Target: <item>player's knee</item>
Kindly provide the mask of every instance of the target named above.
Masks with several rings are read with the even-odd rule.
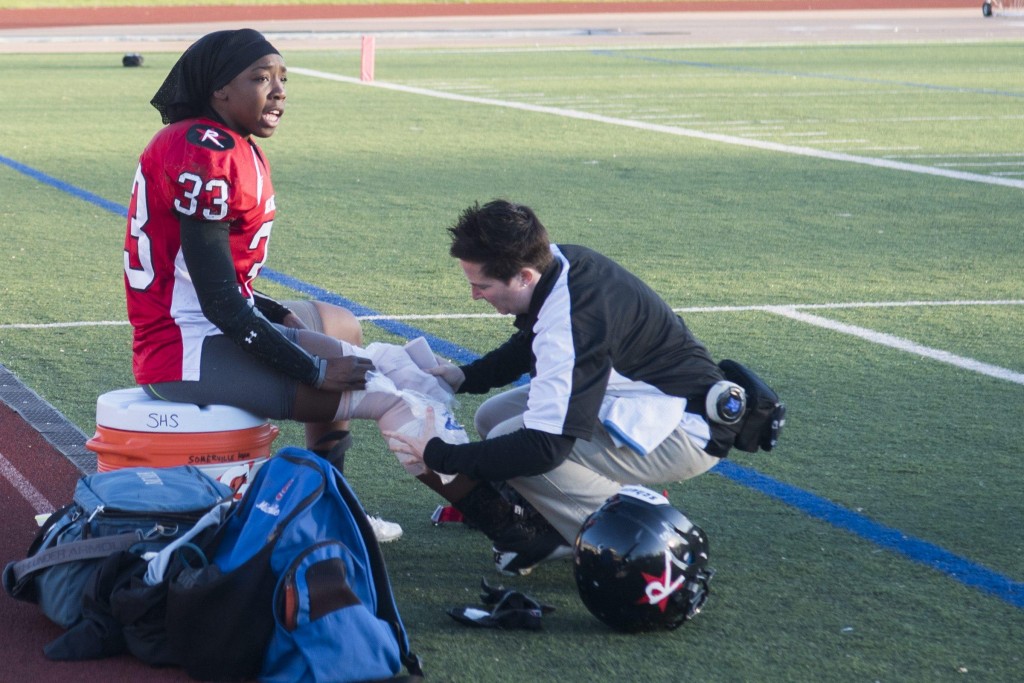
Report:
[[[322,320],[324,333],[330,336],[357,346],[363,346],[363,336],[361,324],[354,314],[345,308],[324,302],[317,301],[316,306]]]

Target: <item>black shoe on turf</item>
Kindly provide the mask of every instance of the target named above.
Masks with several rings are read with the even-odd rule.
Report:
[[[508,543],[496,543],[493,548],[494,559],[497,570],[502,574],[510,576],[526,576],[540,563],[572,556],[572,548],[554,528],[550,527],[548,529]]]

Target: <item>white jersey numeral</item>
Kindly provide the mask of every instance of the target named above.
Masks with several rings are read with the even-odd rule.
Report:
[[[268,221],[261,226],[260,230],[255,233],[249,245],[249,249],[253,251],[257,251],[261,241],[269,239],[273,224],[273,221]],[[248,282],[254,280],[258,275],[266,261],[268,249],[264,247],[262,258],[258,261],[254,263],[247,274]]]
[[[211,206],[202,210],[202,219],[210,221],[219,221],[227,216],[229,191],[227,183],[221,179],[213,179],[206,182],[204,187],[202,178],[192,173],[183,172],[178,178],[178,183],[185,187],[184,196],[186,203],[177,198],[173,201],[175,208],[182,214],[188,216],[194,216],[199,208],[197,198],[202,190],[212,193]]]
[[[151,285],[155,277],[152,261],[151,241],[144,229],[149,220],[146,187],[146,179],[142,173],[141,164],[137,169],[133,184],[134,211],[130,217],[130,235],[131,241],[124,250],[124,271],[130,287],[137,290],[145,290]],[[139,264],[138,268],[131,266],[133,260]]]

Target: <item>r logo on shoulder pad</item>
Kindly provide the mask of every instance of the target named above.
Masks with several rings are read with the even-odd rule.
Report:
[[[191,143],[206,148],[219,151],[226,151],[231,149],[235,146],[234,138],[226,131],[217,127],[199,124],[196,124],[189,128],[187,135],[187,140]]]
[[[628,496],[648,503],[654,505],[670,505],[669,500],[662,495],[648,488],[638,485],[626,485],[618,493],[619,496]]]

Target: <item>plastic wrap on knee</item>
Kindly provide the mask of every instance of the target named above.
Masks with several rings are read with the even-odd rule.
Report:
[[[455,417],[450,408],[451,397],[446,401],[440,401],[411,389],[399,388],[392,379],[376,371],[367,374],[367,391],[368,397],[397,399],[399,401],[377,418],[382,431],[391,431],[406,435],[420,435],[423,431],[427,408],[432,407],[434,414],[434,431],[445,442],[453,444],[469,443],[469,438],[465,430]],[[407,471],[416,477],[428,471],[421,461],[411,461],[408,455],[395,450],[395,444],[389,443],[389,448],[394,451],[399,461]],[[443,483],[449,483],[455,476],[438,473]]]
[[[403,347],[384,343],[372,343],[365,348],[378,371],[393,381],[398,388],[417,392],[447,405],[453,395],[442,380],[423,371],[413,360]]]

